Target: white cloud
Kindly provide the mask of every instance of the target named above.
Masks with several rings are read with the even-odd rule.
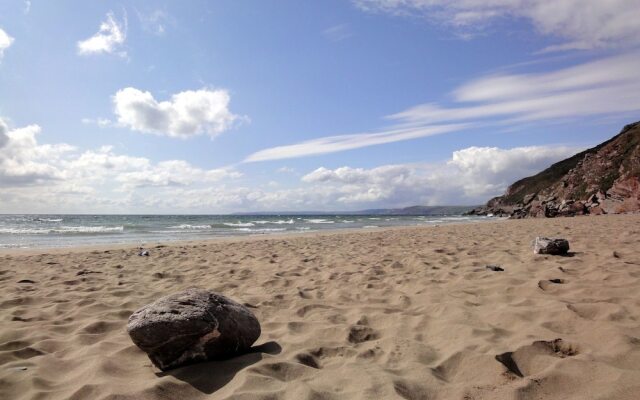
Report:
[[[102,22],[97,33],[90,37],[77,43],[78,53],[82,55],[101,54],[99,53],[116,54],[125,57],[127,52],[120,50],[126,39],[127,29],[127,19],[125,14],[121,23],[117,21],[112,11],[106,14],[106,20]]]
[[[42,129],[38,126],[32,125],[10,131],[5,122],[0,119],[0,183],[3,187],[31,185],[49,181],[64,179],[64,172],[54,164],[65,154],[73,150],[73,147],[65,144],[53,145],[38,145],[36,137]]]
[[[8,133],[9,131],[8,127],[4,121],[0,119],[0,149],[2,148],[8,143],[9,139]]]
[[[636,52],[585,63],[549,72],[525,74],[496,74],[471,81],[453,90],[452,95],[454,103],[451,107],[433,103],[421,104],[386,117],[395,124],[379,132],[324,137],[290,145],[279,146],[258,151],[248,156],[244,161],[251,162],[292,158],[336,152],[374,145],[412,139],[463,130],[477,129],[482,126],[517,126],[523,122],[557,121],[561,119],[619,115],[640,110],[640,54]]]
[[[478,204],[504,191],[507,185],[518,179],[538,172],[554,162],[574,154],[580,149],[560,146],[521,147],[510,149],[487,147],[471,147],[454,152],[451,158],[440,163],[388,165],[371,168],[344,167],[331,169],[321,167],[304,175],[298,184],[292,187],[283,186],[270,182],[263,185],[242,184],[242,173],[232,168],[203,169],[182,160],[153,161],[147,158],[117,153],[112,146],[83,151],[65,144],[40,144],[36,139],[41,129],[35,125],[12,130],[0,119],[0,212],[157,212],[213,212],[287,210],[324,210],[396,207],[418,204]]]
[[[315,139],[295,144],[275,147],[259,151],[252,154],[247,157],[243,162],[252,162],[274,160],[292,158],[331,153],[364,147],[374,145],[412,139],[440,134],[459,130],[466,127],[462,124],[451,125],[429,126],[413,128],[393,129],[379,132],[332,136]]]
[[[637,67],[640,63],[640,53],[631,53],[626,55],[611,57],[551,72],[531,74],[510,74],[494,75],[469,82],[453,91],[454,100],[461,106],[455,107],[443,107],[434,103],[419,105],[388,117],[403,124],[428,124],[497,118],[510,122],[519,121],[533,121],[621,113],[640,110],[640,73]]]
[[[557,161],[575,154],[579,149],[560,146],[538,146],[507,149],[480,147],[473,147],[454,152],[449,160],[433,164],[415,164],[385,165],[369,169],[349,167],[330,169],[321,167],[303,176],[298,187],[280,189],[274,185],[266,185],[262,188],[235,186],[219,186],[201,189],[171,188],[161,196],[153,196],[144,200],[149,204],[164,208],[172,208],[203,212],[214,210],[239,211],[308,210],[352,210],[383,207],[400,207],[419,204],[430,205],[455,204],[482,204],[490,197],[503,193],[507,185],[520,178],[536,173]]]
[[[116,179],[124,184],[125,188],[153,187],[182,186],[187,186],[193,184],[194,182],[203,183],[217,182],[223,179],[230,178],[238,178],[243,175],[236,171],[225,169],[220,169],[204,170],[194,167],[185,161],[181,160],[173,160],[161,162],[152,167],[148,167],[140,170],[131,171],[120,174]]]
[[[217,90],[205,89],[184,91],[173,95],[169,101],[157,101],[150,92],[144,91],[131,87],[127,87],[118,91],[113,97],[113,101],[118,123],[131,129],[137,131],[179,138],[186,138],[197,135],[204,134],[214,137],[232,127],[234,123],[242,118],[230,112],[229,108],[230,96],[226,90]]]
[[[4,53],[4,51],[10,47],[14,41],[14,38],[13,38],[7,34],[4,30],[0,28],[0,61],[2,60]]]
[[[124,155],[114,153],[112,146],[104,146],[96,151],[90,150],[71,158],[67,158],[63,164],[68,175],[80,181],[85,182],[89,180],[93,181],[119,185],[118,190],[123,191],[131,191],[139,188],[152,187],[160,187],[183,186],[216,182],[226,179],[234,179],[243,176],[237,171],[226,168],[213,169],[207,170],[196,167],[183,160],[171,160],[154,163],[147,158]]]
[[[556,162],[574,155],[582,149],[564,146],[529,146],[509,149],[502,149],[494,147],[471,147],[454,152],[443,171],[439,173],[441,179],[445,181],[450,180],[449,171],[453,171],[455,182],[460,188],[466,197],[484,199],[503,193],[507,186],[521,178],[535,174],[545,169]]]
[[[637,21],[637,15],[640,15],[640,3],[636,0],[604,0],[594,1],[572,0],[477,0],[449,1],[445,0],[353,0],[357,7],[369,12],[381,12],[396,15],[408,15],[424,17],[451,27],[465,35],[484,30],[488,25],[497,20],[508,18],[521,18],[529,21],[539,33],[563,39],[563,43],[549,47],[545,51],[552,51],[626,46],[640,44],[640,25]]]
[[[83,210],[107,211],[99,207],[121,207],[120,211],[131,205],[122,199],[132,198],[147,190],[153,190],[157,193],[176,187],[191,189],[242,177],[242,173],[230,168],[202,169],[182,160],[171,160],[154,162],[146,158],[117,154],[111,146],[104,146],[96,150],[88,150],[81,152],[75,147],[65,144],[41,144],[36,140],[42,128],[32,125],[11,130],[0,118],[0,185],[4,203],[0,202],[0,212],[47,211],[60,211],[57,205],[67,204],[70,208],[63,209],[68,212]]]
[[[500,194],[515,180],[537,173],[555,162],[575,154],[579,149],[563,146],[535,146],[504,149],[492,147],[471,147],[454,152],[451,159],[445,162],[436,164],[417,164],[387,165],[369,169],[345,167],[335,169],[319,168],[303,177],[303,182],[311,183],[316,191],[321,191],[330,197],[332,202],[348,207],[397,207],[418,204],[482,204],[487,198]]]

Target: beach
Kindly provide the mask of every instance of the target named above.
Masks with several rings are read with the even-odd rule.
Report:
[[[379,228],[291,235],[269,235],[148,245],[149,257],[139,257],[134,244],[48,249],[5,249],[0,251],[0,399],[487,399],[640,399],[640,214],[547,219],[508,220],[436,226]],[[187,287],[200,287],[218,292],[248,306],[261,322],[262,333],[252,352],[226,361],[211,361],[161,373],[132,342],[126,332],[127,319],[137,308]],[[571,248],[569,256],[533,255],[531,242],[537,235],[568,238]],[[488,270],[487,265],[499,266],[503,271]]]

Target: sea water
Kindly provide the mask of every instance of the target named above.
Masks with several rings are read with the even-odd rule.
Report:
[[[125,243],[145,244],[177,240],[193,240],[246,235],[314,232],[314,231],[387,227],[400,226],[419,226],[458,223],[486,220],[486,217],[453,215],[433,216],[338,215],[86,215],[0,215],[0,248],[68,247],[82,245]]]

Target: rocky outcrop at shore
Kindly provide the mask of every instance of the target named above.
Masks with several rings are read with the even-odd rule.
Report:
[[[511,185],[504,195],[491,199],[485,206],[469,211],[470,215],[484,215],[507,216],[513,218],[546,217],[610,214],[640,211],[640,121],[626,126],[617,136],[601,144],[555,164],[536,175],[525,178]]]

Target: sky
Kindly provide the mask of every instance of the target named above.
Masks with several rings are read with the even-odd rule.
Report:
[[[82,213],[209,214],[258,211],[353,210],[424,205],[476,205],[504,192],[510,183],[616,135],[624,125],[640,119],[640,0],[334,0],[312,1],[283,0],[155,1],[48,1],[0,0],[0,213]]]

